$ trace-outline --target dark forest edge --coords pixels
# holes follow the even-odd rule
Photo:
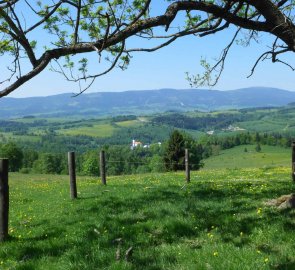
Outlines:
[[[171,147],[171,138],[162,144],[151,144],[148,148],[138,147],[131,149],[130,146],[114,145],[107,145],[83,152],[77,154],[76,162],[77,166],[77,173],[80,175],[99,176],[99,152],[105,149],[106,157],[107,171],[108,175],[114,175],[155,172],[175,171],[184,169],[184,149],[188,148],[190,152],[190,163],[191,169],[196,170],[200,169],[204,163],[201,161],[214,155],[218,155],[221,150],[228,149],[242,145],[256,145],[255,151],[261,151],[261,146],[265,145],[285,147],[290,147],[292,141],[291,137],[278,134],[243,133],[225,137],[211,136],[198,141],[194,140],[189,134],[175,131],[171,134],[178,132],[182,138],[178,157],[176,162],[169,155],[169,150]],[[5,157],[10,159],[10,171],[18,171],[22,173],[63,174],[67,174],[68,169],[67,165],[66,152],[60,152],[52,153],[44,152],[38,152],[34,149],[24,148],[12,142],[4,144],[0,144],[0,156]]]

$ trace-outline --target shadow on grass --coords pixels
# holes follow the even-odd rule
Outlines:
[[[277,264],[271,267],[271,269],[276,270],[294,270],[295,268],[295,261],[293,260],[287,260],[287,261]]]
[[[92,221],[80,228],[84,231],[84,238],[71,239],[66,242],[53,241],[66,232],[57,229],[53,232],[33,238],[26,239],[34,245],[26,244],[21,245],[17,256],[18,260],[32,260],[48,256],[58,257],[68,253],[74,253],[77,257],[66,255],[73,265],[82,258],[87,261],[89,268],[102,265],[106,268],[115,262],[115,254],[119,244],[114,243],[114,239],[122,238],[121,250],[125,252],[130,246],[134,247],[134,253],[129,269],[139,269],[156,270],[165,269],[157,260],[167,261],[171,264],[177,264],[176,258],[168,252],[163,254],[159,257],[155,249],[162,245],[178,244],[184,239],[195,240],[202,233],[213,233],[217,226],[222,241],[240,247],[251,244],[248,235],[267,222],[256,213],[257,208],[261,206],[261,202],[267,198],[277,197],[278,192],[284,192],[284,186],[279,190],[271,189],[251,194],[244,184],[237,184],[232,188],[223,187],[221,190],[203,183],[199,185],[189,186],[185,190],[181,190],[179,186],[167,186],[163,188],[157,188],[145,191],[142,185],[132,185],[132,189],[142,190],[142,192],[133,192],[128,186],[120,188],[124,195],[117,193],[101,197],[100,190],[98,196],[82,197],[73,206],[77,214],[81,216],[80,220],[86,220],[88,216],[97,221]],[[62,225],[74,228],[79,225],[74,221],[60,217],[58,221]],[[270,224],[276,222],[281,213],[266,213],[265,217]],[[295,269],[294,262],[290,261],[279,265],[275,269]],[[289,230],[295,230],[295,224],[287,219],[283,225]],[[92,247],[99,245],[100,250],[104,250],[106,254],[102,255],[90,251]],[[266,247],[262,251],[266,253],[276,252]],[[100,198],[99,204],[95,205],[92,199]],[[48,245],[41,245],[42,241],[48,241]],[[238,237],[242,231],[245,237]],[[202,248],[202,243],[197,245],[198,249]],[[74,246],[78,251],[73,251]]]
[[[123,245],[126,250],[130,246],[139,246],[143,249],[148,248],[152,246],[156,247],[162,245],[178,244],[183,239],[196,239],[200,233],[209,233],[218,227],[218,231],[221,236],[221,241],[240,247],[251,244],[249,236],[256,229],[266,223],[265,219],[260,217],[256,212],[257,208],[261,206],[261,201],[272,196],[276,197],[278,190],[267,190],[259,193],[251,194],[246,190],[243,192],[242,185],[233,190],[217,190],[213,188],[201,186],[196,190],[180,191],[180,186],[169,186],[165,190],[159,189],[154,189],[136,196],[131,196],[127,198],[111,196],[102,200],[101,205],[93,206],[88,209],[89,215],[94,215],[99,212],[105,211],[105,216],[101,226],[110,230],[107,241],[101,242],[103,248],[111,248],[114,255],[116,248],[112,243],[112,239],[121,238],[125,241]],[[152,255],[138,256],[134,255],[133,263],[136,267],[147,266],[143,269],[164,269],[155,265],[151,266]],[[88,242],[96,241],[97,237],[93,231],[93,227],[89,226],[87,240]],[[270,214],[265,214],[268,223],[275,222],[280,213],[276,215]],[[277,251],[260,248],[263,252],[268,253]],[[196,217],[195,221],[186,221],[192,216]],[[150,238],[148,239],[142,239],[142,234]],[[167,255],[167,260],[174,260]],[[197,231],[194,227],[195,222],[197,225]],[[202,244],[197,246],[202,249]],[[241,231],[244,236],[240,237]],[[121,231],[120,228],[126,228]]]

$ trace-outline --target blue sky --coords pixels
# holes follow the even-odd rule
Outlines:
[[[185,72],[187,71],[193,74],[202,71],[199,62],[202,56],[209,60],[213,59],[219,55],[221,48],[218,44],[223,44],[223,39],[218,36],[203,39],[193,38],[184,38],[161,50],[153,53],[135,53],[128,69],[124,71],[117,69],[106,75],[97,79],[88,92],[105,91],[114,91],[137,90],[168,88],[186,89],[190,87],[188,82],[185,78]],[[260,44],[256,44],[247,48],[236,46],[230,53],[226,63],[225,69],[218,84],[212,89],[225,90],[255,86],[277,87],[288,90],[295,90],[295,81],[294,72],[282,64],[273,64],[269,61],[260,64],[252,77],[247,78],[256,59],[266,47],[264,43]],[[47,70],[40,75],[21,87],[21,88],[11,95],[15,97],[38,96],[57,94],[67,92],[77,92],[77,87],[73,84],[68,82],[61,76]],[[294,56],[289,56],[291,61]]]
[[[109,74],[99,78],[96,81],[87,92],[110,91],[141,90],[168,88],[184,89],[190,88],[189,84],[185,78],[185,72],[189,72],[193,74],[201,72],[201,68],[199,64],[201,57],[205,58],[209,61],[219,56],[222,49],[231,40],[232,31],[228,31],[204,38],[190,37],[186,37],[178,40],[174,43],[156,52],[150,53],[134,53],[133,58],[129,67],[125,72],[118,69],[114,70]],[[269,61],[260,64],[251,78],[247,78],[254,63],[257,58],[263,51],[267,50],[267,45],[271,45],[270,41],[272,40],[267,34],[261,35],[260,44],[254,43],[249,47],[234,46],[229,55],[226,63],[225,70],[218,84],[212,89],[225,90],[257,86],[275,87],[293,91],[295,83],[294,72],[282,64],[273,64]],[[77,92],[78,89],[76,85],[68,82],[61,76],[47,70],[10,95],[12,97],[44,96],[68,92]],[[294,57],[291,53],[290,55],[285,56],[289,62],[294,63]],[[134,39],[130,43],[134,46],[140,45]],[[97,55],[91,53],[88,57],[96,59]],[[92,67],[99,70],[100,66],[93,63]]]

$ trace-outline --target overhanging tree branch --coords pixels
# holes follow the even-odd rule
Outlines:
[[[268,51],[266,55],[272,55],[272,62],[285,62],[278,59],[276,55],[295,50],[295,28],[293,22],[293,13],[289,11],[295,4],[290,0],[275,1],[269,0],[253,0],[199,1],[175,1],[168,5],[164,13],[151,18],[149,10],[153,7],[153,0],[92,1],[80,0],[75,1],[61,0],[53,2],[51,6],[37,5],[27,1],[28,12],[32,12],[33,19],[30,28],[24,27],[24,23],[17,14],[19,1],[0,1],[0,31],[3,35],[0,45],[0,54],[12,54],[12,71],[16,60],[28,58],[32,66],[32,70],[23,75],[19,71],[17,76],[15,71],[4,82],[15,80],[0,91],[0,97],[7,95],[14,91],[44,70],[52,60],[59,60],[66,57],[97,51],[101,59],[102,54],[115,56],[115,65],[111,65],[109,72],[116,66],[125,67],[129,62],[131,52],[138,51],[151,52],[167,46],[179,38],[190,35],[195,35],[202,37],[224,31],[231,25],[255,32],[266,32],[281,40],[285,45],[285,49]],[[156,39],[167,38],[166,41],[150,48],[122,48],[119,44],[125,44],[128,39],[135,36],[139,38]],[[29,41],[35,30],[43,27],[52,37],[52,41],[42,53],[40,46],[37,50],[34,50],[39,39]],[[184,24],[177,27],[177,31],[171,26],[175,21],[176,16],[182,12],[187,12],[189,25]],[[223,71],[224,62],[229,49],[236,38],[236,33],[229,46],[225,50],[220,63]],[[153,28],[163,27],[168,35],[154,35]],[[78,80],[92,79],[97,76],[84,75]],[[68,62],[68,67],[73,68],[73,62]],[[17,46],[12,46],[13,42],[17,42]],[[35,56],[37,51],[41,57]],[[264,57],[258,58],[258,62]],[[122,64],[117,63],[122,60]]]

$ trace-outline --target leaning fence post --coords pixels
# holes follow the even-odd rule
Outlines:
[[[185,149],[185,164],[186,178],[186,182],[189,183],[190,181],[190,175],[189,160],[189,150],[187,149]]]
[[[106,171],[105,156],[105,151],[101,151],[100,154],[100,168],[101,180],[103,185],[106,185]]]
[[[295,141],[293,141],[292,144],[292,180],[295,181]]]
[[[9,207],[9,195],[8,174],[8,167],[9,162],[8,159],[0,159],[0,242],[5,241],[8,237],[8,227]]]
[[[68,152],[68,164],[70,180],[70,191],[71,199],[76,199],[77,197],[77,190],[76,179],[75,156],[75,152]]]

